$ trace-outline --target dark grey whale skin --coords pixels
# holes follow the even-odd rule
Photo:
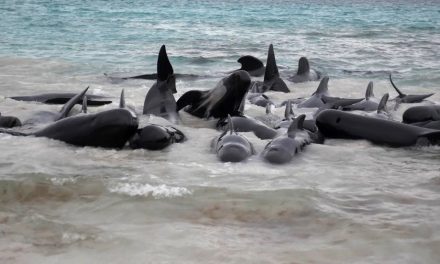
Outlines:
[[[402,147],[418,145],[440,145],[440,131],[431,129],[414,126],[398,122],[357,115],[336,110],[324,110],[316,117],[316,124],[320,132],[327,138],[360,139],[364,139],[376,144],[394,147]]]
[[[228,76],[222,79],[216,87],[207,91],[191,90],[182,95],[177,101],[177,112],[183,109],[187,112],[199,118],[225,118],[229,115],[236,116],[241,114],[241,107],[249,88],[251,82],[249,74],[245,71],[239,70],[232,73]],[[223,93],[221,97],[211,96],[219,93]]]
[[[78,94],[72,93],[48,93],[44,94],[29,96],[14,96],[9,98],[14,100],[21,101],[38,102],[46,104],[52,104],[61,105],[66,103],[72,98]],[[112,101],[108,98],[103,96],[93,95],[87,95],[87,106],[100,106],[112,103]],[[78,104],[82,104],[82,102],[78,102]]]
[[[43,137],[58,140],[70,144],[83,147],[86,146],[108,148],[114,148],[118,149],[124,147],[127,141],[136,133],[138,126],[138,121],[129,110],[120,108],[105,111],[94,114],[80,115],[66,118],[51,124],[44,128],[36,132],[28,134],[11,130],[1,129],[0,133],[5,133],[17,136],[28,136]]]
[[[428,105],[426,106],[417,106],[409,108],[403,113],[403,122],[408,124],[413,123],[428,121],[439,121],[440,119],[440,105]]]

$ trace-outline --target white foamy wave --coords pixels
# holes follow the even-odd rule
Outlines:
[[[132,196],[141,196],[148,197],[150,196],[156,199],[166,198],[181,197],[187,195],[191,195],[192,191],[186,188],[182,187],[174,187],[168,186],[164,184],[155,186],[149,184],[133,183],[121,183],[115,185],[108,188],[110,192]]]

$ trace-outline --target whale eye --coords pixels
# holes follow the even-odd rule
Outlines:
[[[336,120],[336,123],[338,123],[342,120],[341,119],[339,116]]]

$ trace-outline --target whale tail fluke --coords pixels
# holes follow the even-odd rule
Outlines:
[[[394,83],[392,79],[392,75],[390,73],[389,78],[390,82],[396,91],[399,95],[399,97],[403,97],[407,94],[402,93],[397,87]]]

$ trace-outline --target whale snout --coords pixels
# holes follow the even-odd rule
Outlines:
[[[251,155],[251,151],[243,145],[234,143],[231,143],[224,145],[219,149],[218,154],[219,159],[224,162],[240,162],[246,159]]]
[[[263,156],[268,162],[276,164],[283,164],[288,162],[292,160],[292,156],[286,149],[279,147],[277,147],[273,146],[275,147],[270,147],[265,150],[263,154]]]

